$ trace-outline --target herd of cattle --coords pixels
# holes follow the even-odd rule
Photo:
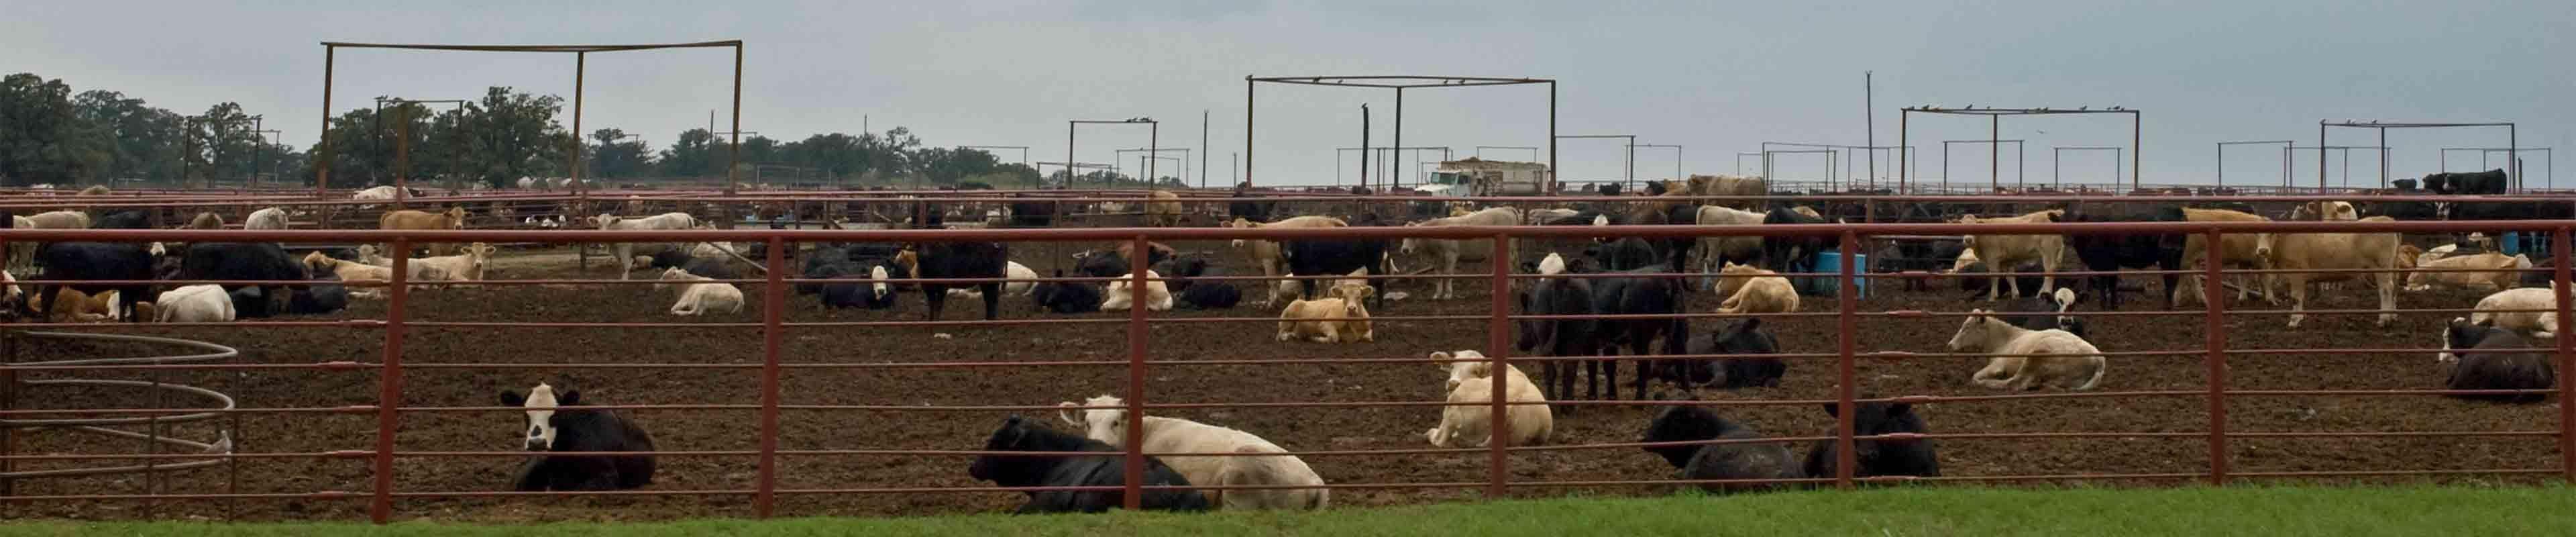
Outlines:
[[[1547,443],[1572,398],[1620,401],[1620,360],[1634,356],[1630,396],[1644,400],[1651,381],[1676,390],[1655,396],[1696,398],[1697,390],[1776,386],[1789,371],[1762,316],[1800,311],[1799,273],[1817,272],[1817,255],[1832,248],[1823,236],[1664,238],[1618,237],[1612,226],[1635,224],[1768,225],[1829,222],[1807,207],[1699,204],[1709,187],[1692,181],[1659,186],[1660,195],[1574,207],[1443,206],[1448,215],[1406,222],[1406,226],[1564,225],[1601,227],[1604,238],[1532,248],[1520,259],[1493,259],[1490,241],[1445,239],[1232,241],[1269,284],[1252,306],[1279,309],[1278,341],[1350,343],[1375,341],[1368,310],[1407,294],[1386,291],[1386,274],[1459,273],[1461,261],[1484,261],[1522,275],[1511,294],[1517,311],[1515,352],[1546,357],[1535,380],[1513,365],[1497,372],[1477,349],[1429,352],[1429,361],[1448,371],[1446,406],[1423,440],[1437,447],[1479,448],[1498,432],[1516,446]],[[2178,269],[2211,263],[2233,268],[2340,271],[2238,276],[2239,301],[2288,287],[2293,312],[2302,312],[2318,283],[2376,292],[2386,326],[2399,291],[2439,287],[2489,288],[2495,292],[2440,330],[2451,390],[2496,390],[2461,397],[2531,403],[2556,382],[2549,356],[2517,351],[2554,332],[2556,305],[2546,277],[2527,269],[2555,262],[2493,251],[2473,238],[2421,249],[2393,233],[2227,234],[2214,260],[2197,234],[2013,235],[1978,233],[1978,226],[2001,223],[2262,221],[2272,217],[2240,210],[2099,205],[1993,217],[1958,217],[1957,238],[1892,241],[1872,254],[1875,272],[1997,274],[1957,279],[1996,307],[1968,312],[1948,349],[1992,356],[1966,383],[1998,390],[2089,390],[2103,384],[2109,363],[2071,308],[2086,301],[2117,310],[2124,289],[2115,275],[2090,276],[2081,289],[2058,286],[2053,275],[2002,274],[2055,271],[2068,252],[2087,270]],[[328,313],[379,294],[392,269],[386,254],[410,256],[408,279],[426,285],[479,280],[494,249],[486,244],[426,245],[423,252],[393,252],[376,244],[295,256],[273,243],[152,244],[60,242],[31,246],[28,267],[46,280],[284,280],[304,285],[41,285],[31,294],[8,285],[10,311],[55,321],[210,322],[280,314]],[[982,301],[984,319],[997,319],[1007,295],[1051,313],[1234,308],[1245,302],[1234,284],[1201,279],[1225,272],[1211,257],[1152,242],[1141,252],[1132,242],[1073,255],[1073,271],[1042,280],[1001,242],[908,243],[824,243],[797,254],[795,291],[832,308],[892,309],[898,289],[919,288],[930,320],[940,319],[948,297]],[[1322,477],[1294,455],[1215,455],[1289,451],[1250,432],[1172,417],[1144,417],[1144,451],[1205,454],[1148,457],[1147,485],[1246,487],[1238,490],[1148,490],[1149,509],[1318,509],[1330,501]],[[1013,416],[990,435],[969,476],[1011,487],[1122,485],[1127,419],[1115,396],[1060,404],[1073,435]],[[1736,481],[1829,478],[1838,473],[1832,442],[1818,442],[1797,459],[1781,443],[1690,443],[1765,437],[1702,408],[1677,406],[1660,413],[1643,429],[1647,450],[1713,491],[1750,491],[1793,485]],[[608,245],[623,277],[639,266],[659,269],[664,285],[677,285],[675,316],[741,312],[744,293],[728,281],[756,269],[757,245],[636,243]],[[542,452],[635,452],[655,449],[642,425],[609,411],[585,409],[578,392],[541,384],[502,400],[527,411],[526,448]],[[609,490],[646,486],[653,472],[653,458],[552,455],[533,458],[516,485],[519,490]],[[1857,445],[1855,476],[1939,475],[1931,441],[1862,440]],[[1374,214],[1278,216],[1268,204],[1236,203],[1223,226],[1272,228],[1395,225]],[[143,228],[137,214],[59,211],[2,219],[19,228]],[[1857,435],[1925,432],[1925,422],[1901,402],[1855,406]],[[1032,492],[1022,511],[1097,511],[1122,503],[1117,491]],[[688,212],[632,218],[602,213],[588,222],[601,230],[685,230],[706,225]],[[462,211],[386,211],[378,222],[385,229],[458,229]],[[2280,216],[2292,220],[2393,220],[2343,201],[2315,201]],[[1695,329],[1686,317],[1686,294],[1712,292],[1731,319],[1713,330]],[[2198,277],[2163,275],[2162,300],[2169,309],[2200,295]],[[2484,175],[2427,178],[2442,193],[2484,193]],[[271,207],[249,214],[244,229],[282,229],[288,213]],[[1141,304],[1130,286],[1133,266],[1150,266]],[[1432,280],[1426,299],[1457,298],[1448,280]],[[190,227],[223,228],[222,218],[204,213]],[[1499,397],[1511,406],[1495,424],[1489,404]],[[1095,456],[1015,455],[1011,452],[1092,452]]]

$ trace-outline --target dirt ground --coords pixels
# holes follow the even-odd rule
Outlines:
[[[570,328],[508,326],[496,328],[414,328],[405,342],[404,406],[497,406],[497,392],[545,382],[578,389],[593,404],[758,404],[759,369],[559,368],[462,369],[441,366],[469,363],[758,364],[762,333],[753,327]],[[1192,359],[1417,358],[1436,350],[1485,349],[1486,323],[1482,321],[1379,321],[1374,344],[1275,343],[1270,323],[1160,323],[1150,333],[1154,369],[1147,392],[1157,402],[1437,401],[1446,373],[1429,363],[1192,365]],[[787,405],[1047,405],[1120,390],[1122,366],[998,366],[967,369],[790,367],[782,377]],[[1125,330],[1118,325],[1045,324],[1009,326],[791,329],[784,339],[787,363],[978,362],[1124,360]],[[2228,399],[2231,432],[2554,431],[2555,402],[2515,406],[2417,396],[2242,396]],[[2240,472],[2340,470],[2475,470],[2556,467],[2551,436],[2414,438],[2243,438],[2229,443],[2231,468]],[[759,320],[761,286],[750,285],[745,313],[692,319],[667,316],[672,293],[640,286],[455,288],[418,291],[407,314],[412,321],[751,323]],[[2116,436],[2080,439],[1945,439],[1937,442],[1944,473],[1951,476],[2203,472],[2209,463],[2203,437]],[[1939,402],[1922,408],[1934,433],[2043,432],[2181,433],[2208,430],[2203,398],[2190,396]],[[372,490],[365,457],[243,458],[236,467],[173,472],[158,480],[127,476],[20,480],[19,495],[206,493],[305,494]],[[781,414],[780,450],[974,450],[1008,412],[801,410]],[[1438,411],[1428,407],[1286,408],[1179,409],[1168,414],[1252,431],[1292,450],[1420,449]],[[493,521],[687,518],[751,515],[747,494],[564,498],[400,499],[400,519]],[[2444,375],[2427,353],[2387,354],[2233,354],[2228,372],[2232,389],[2431,389]],[[9,504],[6,517],[364,519],[363,495],[226,501],[56,501]],[[247,408],[330,407],[375,403],[377,370],[163,371],[157,379],[223,391]],[[2443,314],[2413,314],[2384,329],[2367,316],[2312,316],[2306,328],[2287,331],[2280,316],[2228,318],[2229,345],[2240,349],[2432,347]],[[781,489],[990,486],[967,478],[964,456],[780,456]],[[141,329],[239,347],[241,364],[378,361],[384,333],[373,328]],[[373,413],[242,414],[233,438],[247,454],[372,450]],[[1019,503],[1017,493],[783,494],[780,515],[912,515],[998,511]],[[405,451],[509,450],[518,447],[524,418],[513,411],[413,411],[402,413],[396,448]],[[1440,483],[1484,480],[1485,454],[1310,457],[1307,462],[1334,483]],[[1516,453],[1508,467],[1517,481],[1668,479],[1670,467],[1640,450],[1620,448]],[[757,450],[757,414],[741,410],[629,410],[665,450]],[[1993,394],[1965,382],[1981,359],[1862,359],[1860,392],[1884,396]],[[507,490],[521,458],[424,456],[399,459],[393,482],[403,493]],[[2107,351],[2196,349],[2204,336],[2195,317],[2095,317],[2093,342]],[[756,483],[754,457],[668,455],[647,491],[743,490]],[[2204,390],[2202,356],[2114,357],[2101,391]],[[1958,325],[1955,318],[1863,317],[1858,349],[1938,352]],[[1589,407],[1557,421],[1554,445],[1635,442],[1653,408]],[[1794,361],[1781,388],[1702,393],[1706,399],[1820,399],[1834,396],[1831,359]],[[1720,407],[1719,413],[1778,437],[1823,433],[1833,422],[1816,407]],[[1427,282],[1400,284],[1416,298],[1388,302],[1376,315],[1487,315],[1485,285],[1461,283],[1461,300],[1427,301]],[[17,453],[131,453],[141,443],[58,430],[20,432]],[[20,395],[22,408],[151,407],[147,396],[42,387]],[[1980,305],[1940,282],[1941,292],[1900,293],[1890,284],[1860,303],[1863,311],[1958,310]],[[1372,488],[1334,491],[1336,506],[1369,506],[1475,498],[1474,488]],[[813,297],[789,295],[788,321],[918,320],[923,306],[915,291],[895,311],[824,310]],[[1832,352],[1834,318],[1772,320],[1785,352]],[[25,360],[154,353],[134,345],[28,342]],[[497,266],[493,278],[580,278],[556,250],[544,263],[511,261]],[[1671,486],[1516,488],[1517,495],[1664,494]],[[1076,245],[1015,244],[1013,257],[1045,274]],[[2467,308],[2479,292],[2403,293],[2401,308]],[[1275,311],[1246,306],[1228,311],[1155,314],[1157,318],[1275,318]],[[2376,303],[2355,289],[2326,295],[2311,308],[2364,308]],[[169,426],[179,436],[208,441],[232,425],[222,420]],[[1247,265],[1222,243],[1176,245],[1221,256],[1221,268]],[[1003,301],[1006,319],[1051,318],[1016,297]],[[386,304],[374,300],[328,319],[381,319]],[[951,301],[951,321],[981,314],[980,303]],[[1711,312],[1717,299],[1700,292],[1690,310]],[[2460,474],[2441,479],[2485,482],[2520,478]],[[92,372],[84,377],[146,379],[150,375]],[[1804,311],[1829,311],[1831,300],[1810,298]],[[2133,312],[2158,308],[2153,300],[2130,300]],[[68,463],[22,462],[20,468],[68,467]]]

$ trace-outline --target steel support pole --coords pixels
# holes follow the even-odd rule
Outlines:
[[[1910,177],[1909,168],[1906,164],[1910,158],[1910,132],[1908,125],[1911,110],[1901,110],[1900,115],[1900,139],[1897,149],[1899,156],[1898,170],[1900,187],[1899,195],[1910,195]],[[1946,165],[1946,151],[1943,165]]]
[[[2142,163],[2143,146],[2142,141],[2142,113],[2135,111],[2131,111],[2132,121],[2132,145],[2130,151],[2130,176],[2133,192],[2141,187],[2143,174]],[[2115,185],[2117,178],[2117,170],[2115,165]]]
[[[1254,92],[1256,84],[1248,74],[1246,80],[1246,111],[1245,146],[1242,156],[1240,172],[1242,186],[1248,186],[1252,185],[1252,161],[1254,153],[1253,145],[1255,110],[1254,102],[1255,96]],[[1069,146],[1067,162],[1071,162]]]
[[[1394,117],[1391,149],[1389,158],[1384,159],[1389,165],[1390,171],[1384,175],[1384,189],[1391,192],[1394,187],[1400,184],[1397,173],[1392,172],[1394,165],[1399,159],[1403,145],[1404,88],[1399,86],[1395,88]]]
[[[1999,133],[2000,115],[1990,115],[1990,138],[1989,142],[1990,154],[1990,193],[1999,192],[1999,144],[2000,140]]]
[[[1558,178],[1558,153],[1557,142],[1558,102],[1557,83],[1552,80],[1547,83],[1549,88],[1548,155],[1548,179],[1541,187],[1542,191],[1549,192],[1554,192]]]
[[[737,195],[739,186],[737,170],[739,163],[742,105],[742,90],[744,46],[738,43],[735,46],[730,117],[731,130],[726,171],[726,188],[724,192],[729,196]],[[723,215],[725,220],[717,226],[721,229],[731,229],[736,219],[728,204],[728,209]]]
[[[576,52],[576,86],[573,102],[573,118],[571,147],[567,163],[572,191],[577,197],[584,192],[581,169],[583,104],[586,76],[586,52]],[[727,195],[733,195],[729,189]]]
[[[391,263],[386,308],[376,416],[378,429],[374,447],[372,475],[372,498],[369,509],[371,522],[381,525],[391,520],[394,487],[393,470],[403,375],[402,364],[408,285],[407,271],[410,263],[410,242],[406,239],[394,239],[387,253]]]
[[[777,456],[780,435],[779,418],[782,390],[782,355],[784,335],[783,315],[786,299],[784,252],[789,248],[783,239],[771,236],[767,242],[762,300],[763,334],[763,361],[761,369],[760,415],[758,425],[762,433],[759,442],[760,453],[757,465],[758,479],[754,500],[755,517],[770,518],[774,513],[778,471]]]
[[[1068,190],[1074,185],[1078,175],[1074,162],[1076,131],[1078,123],[1074,121],[1068,121],[1068,134],[1067,155],[1064,166],[1067,177],[1063,187]]]
[[[329,171],[333,160],[332,146],[329,133],[336,50],[336,46],[326,45],[325,79],[321,117],[318,158],[315,167],[316,171],[314,195],[318,199],[324,197],[328,186]],[[186,184],[185,163],[189,155],[182,153],[183,166],[180,184]]]

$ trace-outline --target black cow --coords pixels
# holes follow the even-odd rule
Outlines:
[[[2519,287],[2552,287],[2555,281],[2555,270],[2550,270],[2536,272],[2522,272],[2519,277]],[[2554,269],[2556,262],[2554,253],[2545,253],[2531,258],[2535,269]]]
[[[1633,237],[1625,237],[1594,245],[1585,249],[1584,256],[1593,260],[1606,270],[1613,271],[1625,271],[1662,263],[1665,261],[1661,251],[1647,240]]]
[[[1681,313],[1681,284],[1678,278],[1651,276],[1671,271],[1664,265],[1650,265],[1621,273],[1633,276],[1600,279],[1592,284],[1592,311],[1607,315],[1667,315]],[[1624,345],[1630,356],[1649,355],[1652,342],[1659,338],[1663,340],[1662,354],[1676,355],[1685,353],[1689,337],[1686,319],[1681,318],[1663,319],[1612,319],[1597,321],[1595,333],[1602,357],[1615,356],[1618,346]],[[1634,383],[1633,395],[1644,398],[1646,382],[1657,368],[1647,360],[1640,359]],[[1618,367],[1614,357],[1597,361],[1604,371],[1603,378],[1611,380],[1610,399],[1617,399],[1616,380]],[[1663,379],[1688,388],[1689,379],[1685,377]]]
[[[2454,318],[2446,328],[2445,349],[2465,349],[2456,353],[2456,362],[2445,386],[2451,390],[2547,390],[2555,386],[2555,369],[2548,354],[2541,353],[2493,350],[2528,348],[2533,345],[2522,336],[2510,330],[2492,327],[2489,323],[2473,324],[2464,319]],[[2493,394],[2452,394],[2455,398],[2516,403],[2534,403],[2544,401],[2548,395],[2541,393],[2497,393]]]
[[[1738,389],[1750,387],[1777,387],[1787,368],[1783,360],[1771,357],[1717,358],[1714,368],[1707,360],[1674,360],[1688,363],[1690,368],[1687,372],[1695,384],[1714,384],[1723,389]],[[1694,335],[1689,338],[1687,353],[1697,355],[1767,355],[1780,353],[1777,338],[1764,329],[1761,318],[1747,317],[1731,323],[1723,330],[1715,333]]]
[[[1596,319],[1521,319],[1516,321],[1518,332],[1514,346],[1521,352],[1553,357],[1599,356],[1601,346],[1595,341]],[[1515,294],[1520,313],[1533,316],[1586,315],[1593,313],[1591,279],[1543,278]],[[1541,389],[1551,401],[1571,400],[1577,362],[1551,360],[1542,362]],[[1584,360],[1583,367],[1594,372],[1592,391],[1598,392],[1599,363]],[[1572,407],[1563,407],[1559,412],[1570,411]]]
[[[1129,274],[1132,268],[1126,255],[1133,248],[1132,243],[1122,243],[1117,248],[1092,250],[1073,254],[1076,261],[1075,273],[1091,277],[1116,277]],[[1148,247],[1147,263],[1150,268],[1178,255],[1176,250],[1166,244],[1149,242]]]
[[[271,300],[263,288],[255,286],[244,286],[226,292],[238,318],[264,318],[285,312],[291,305],[291,298],[283,300]]]
[[[2065,243],[2074,249],[2078,257],[2090,271],[2108,272],[2128,268],[2156,268],[2167,271],[2180,270],[2185,237],[2181,234],[2167,233],[2123,233],[2119,234],[2070,234],[2065,237]],[[2073,216],[2075,222],[2181,222],[2186,220],[2179,207],[2162,207],[2151,214],[2120,216],[2096,214],[2079,214]],[[2121,304],[2119,276],[2106,274],[2089,277],[2089,294],[2100,297],[2102,309],[2117,310]],[[2163,284],[2164,307],[2171,310],[2177,274],[2164,274],[2159,276]]]
[[[2426,189],[2445,195],[2500,195],[2508,192],[2510,186],[2509,175],[2502,168],[2478,172],[2443,172],[2428,174],[2423,181]]]
[[[1816,255],[1835,239],[1820,235],[1764,237],[1763,242],[1765,267],[1781,273],[1795,273],[1816,272]],[[1763,223],[1767,225],[1784,224],[1824,224],[1830,222],[1821,218],[1808,216],[1785,207],[1773,209],[1767,212]]]
[[[2019,297],[2001,304],[1995,311],[1998,317],[2010,324],[2029,330],[2041,330],[2060,329],[2081,337],[2086,335],[2086,326],[2081,318],[2059,315],[2081,302],[2082,296],[2069,288],[2059,288],[2053,292],[2027,297]]]
[[[550,386],[541,384],[526,394],[505,390],[501,395],[502,405],[529,409],[525,449],[532,452],[654,452],[652,438],[637,424],[608,410],[583,409],[579,391],[566,389],[557,397]],[[651,483],[655,465],[653,456],[541,455],[532,458],[523,468],[514,489],[520,491],[596,491],[640,488]]]
[[[1041,310],[1065,314],[1097,312],[1103,301],[1102,291],[1097,285],[1087,282],[1073,282],[1041,281],[1032,287],[1030,295],[1033,303]],[[1054,271],[1054,278],[1065,278],[1065,273],[1061,269]]]
[[[111,213],[99,218],[92,224],[91,229],[150,229],[149,215],[143,211],[134,210]]]
[[[1209,273],[1209,262],[1204,258],[1193,255],[1183,255],[1154,263],[1149,269],[1164,278],[1168,278],[1166,284],[1169,291],[1179,294],[1193,286],[1189,279],[1204,276]]]
[[[1892,476],[1936,477],[1940,475],[1937,456],[1931,439],[1878,440],[1874,439],[1856,439],[1854,477]],[[1865,436],[1904,433],[1927,433],[1922,417],[1911,412],[1911,405],[1906,403],[1863,402],[1855,404],[1854,436]],[[1834,478],[1840,469],[1835,439],[1817,440],[1808,451],[1803,467],[1808,477]],[[1838,416],[1838,403],[1824,403],[1823,407],[1828,416]]]
[[[1642,449],[1661,457],[1677,469],[1676,478],[1684,480],[1777,480],[1806,478],[1786,447],[1779,443],[1731,443],[1721,444],[1651,446]],[[1641,443],[1655,443],[1718,440],[1750,440],[1766,438],[1758,432],[1726,420],[1705,409],[1691,406],[1669,407],[1649,423]],[[1753,492],[1783,488],[1785,483],[1702,483],[1701,490],[1715,493]]]
[[[1204,310],[1232,308],[1241,301],[1241,291],[1233,285],[1222,282],[1200,285],[1193,285],[1178,293],[1176,298],[1182,308]]]
[[[1388,245],[1384,240],[1301,240],[1283,242],[1282,251],[1292,276],[1340,276],[1349,274],[1363,268],[1369,269],[1371,287],[1383,288],[1383,284],[1377,277],[1390,273],[1387,257]],[[1322,280],[1301,280],[1304,298],[1316,298]],[[1383,293],[1372,295],[1372,305],[1382,307]]]
[[[1276,201],[1255,201],[1247,199],[1238,199],[1228,202],[1228,213],[1230,217],[1243,219],[1257,223],[1264,223],[1268,222],[1275,208]],[[1246,183],[1237,186],[1230,196],[1237,198],[1248,198],[1250,194],[1250,185]]]
[[[1872,271],[1882,273],[1929,273],[1948,269],[1964,247],[1960,242],[1945,240],[1920,241],[1916,240],[1896,240],[1872,253],[1870,260]],[[1926,291],[1931,287],[1926,277],[1909,277],[1904,279],[1905,291]]]
[[[907,263],[898,258],[897,265],[912,265],[912,278],[1005,278],[1009,249],[1002,243],[978,242],[943,242],[920,245],[916,251],[908,254],[912,261]],[[919,283],[925,294],[926,320],[937,320],[944,308],[947,288],[955,287],[974,287],[980,290],[985,307],[984,318],[989,321],[998,319],[1002,282],[995,281],[969,284],[943,283]]]
[[[1026,228],[1042,228],[1052,226],[1058,212],[1058,202],[1050,201],[1013,201],[1009,205],[1012,216],[1010,223],[1011,227]]]
[[[863,269],[854,264],[831,266],[824,271],[832,281],[822,286],[820,300],[827,308],[863,308],[873,310],[889,310],[895,307],[897,296],[893,285],[884,282],[876,276],[881,272],[891,278],[894,268],[886,263],[866,265]]]
[[[677,247],[653,254],[650,266],[657,269],[678,268],[692,275],[721,280],[739,279],[740,275],[729,258],[705,258],[692,256]]]
[[[341,280],[334,274],[316,274],[313,280],[318,283],[309,284],[304,289],[292,289],[287,313],[303,315],[332,313],[346,309],[349,301],[349,293],[344,286],[337,283]]]
[[[2015,295],[2011,287],[2007,287],[2001,295],[2015,297],[2029,297],[2043,294],[2043,276],[2018,274],[2036,274],[2044,271],[2037,262],[2026,262],[2015,268],[2013,277],[2019,286],[2019,293]],[[1955,278],[1958,282],[1960,290],[1968,293],[1970,299],[1981,299],[1989,292],[1987,287],[1994,284],[1992,276],[1960,276]],[[1995,272],[1982,260],[1961,267],[1957,272],[1963,274],[1977,274]]]
[[[39,247],[34,260],[43,270],[43,278],[49,280],[79,281],[114,280],[147,281],[156,279],[155,260],[143,244],[124,243],[64,242],[45,244]],[[71,284],[74,289],[93,295],[109,290],[119,291],[118,309],[128,322],[135,320],[134,304],[146,300],[152,288],[151,284],[121,284],[115,285]],[[47,283],[37,285],[33,296],[51,299],[62,284]],[[25,316],[42,318],[43,314],[21,304]]]
[[[311,279],[307,267],[288,254],[276,243],[261,242],[257,243],[197,243],[187,246],[181,254],[179,270],[174,280],[246,280],[299,281]],[[261,292],[252,296],[268,302],[265,306],[245,309],[240,303],[243,295],[235,294],[237,316],[253,318],[290,310],[290,288],[304,288],[304,284],[260,284]],[[236,284],[224,284],[223,288],[230,294],[247,286]]]
[[[1067,457],[997,454],[979,455],[969,468],[969,476],[1005,487],[1125,486],[1125,457],[1108,444],[1030,424],[1018,416],[1010,416],[988,439],[983,451],[1004,452],[1100,452],[1096,455]],[[1029,500],[1013,513],[1102,512],[1124,504],[1124,490],[1027,491]],[[1204,495],[1191,489],[1144,489],[1139,503],[1144,510],[1203,511],[1212,508]],[[1144,486],[1190,486],[1188,480],[1155,457],[1145,457]]]

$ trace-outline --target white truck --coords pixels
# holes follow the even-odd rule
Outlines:
[[[1473,197],[1542,195],[1554,191],[1554,176],[1544,163],[1493,161],[1471,157],[1463,160],[1445,161],[1435,170],[1429,183],[1418,190],[1436,195],[1457,195]]]

